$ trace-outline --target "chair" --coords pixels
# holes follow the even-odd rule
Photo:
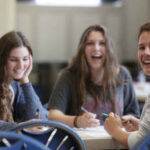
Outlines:
[[[0,134],[0,150],[51,150],[48,148],[43,144],[34,139],[33,139],[30,137],[24,136],[26,135],[19,134],[12,132],[5,132],[1,131]]]
[[[57,121],[45,120],[32,120],[30,121],[24,122],[19,124],[18,126],[13,128],[12,131],[22,131],[22,133],[38,140],[53,150],[84,150],[86,149],[85,144],[82,140],[77,133],[68,126],[64,124]],[[46,131],[35,133],[37,132],[33,132],[25,129],[32,127],[36,127],[38,126],[45,126],[49,127]]]

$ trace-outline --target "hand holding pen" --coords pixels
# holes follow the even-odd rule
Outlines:
[[[98,119],[96,119],[96,114],[94,114],[90,112],[89,112],[84,108],[83,107],[81,108],[84,113],[82,115],[78,116],[77,121],[77,123],[78,127],[82,128],[91,127],[96,127],[100,125],[100,123]]]

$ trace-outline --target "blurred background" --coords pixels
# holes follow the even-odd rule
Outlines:
[[[137,81],[138,71],[138,66],[136,61],[137,41],[137,33],[139,26],[145,22],[150,21],[150,0],[67,0],[0,0],[0,18],[1,22],[0,27],[0,36],[9,31],[15,29],[22,31],[26,35],[30,42],[32,46],[34,55],[34,67],[32,73],[30,77],[35,89],[41,98],[43,104],[47,102],[51,93],[54,84],[57,77],[58,72],[67,65],[68,62],[76,52],[76,48],[79,41],[80,37],[83,32],[89,25],[94,24],[100,24],[106,26],[111,37],[114,45],[114,50],[118,58],[120,63],[128,67],[132,75],[133,80]]]

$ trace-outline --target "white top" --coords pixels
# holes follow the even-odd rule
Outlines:
[[[141,141],[150,131],[150,116],[149,118],[150,114],[150,94],[147,99],[143,108],[143,109],[140,121],[139,130],[135,131],[136,132],[132,132],[129,134],[128,141],[128,145],[131,150],[139,141]]]

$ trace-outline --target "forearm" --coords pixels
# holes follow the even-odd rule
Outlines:
[[[72,127],[74,127],[74,122],[75,116],[72,116],[66,115],[62,112],[61,111],[56,109],[51,109],[53,110],[49,110],[48,117],[50,119],[60,121]]]
[[[127,148],[128,146],[128,137],[129,133],[122,128],[119,128],[116,130],[115,131],[112,135],[113,139],[114,138],[122,144],[126,146]]]
[[[36,115],[36,114],[38,111],[40,118],[45,119],[46,119],[47,114],[46,109],[44,109],[41,103],[39,98],[33,88],[31,83],[25,83],[27,84],[23,84],[21,85],[22,91],[22,93],[20,95],[20,100],[21,106],[23,106],[25,110],[27,118],[28,120],[28,116],[30,120],[31,119],[37,116]]]

